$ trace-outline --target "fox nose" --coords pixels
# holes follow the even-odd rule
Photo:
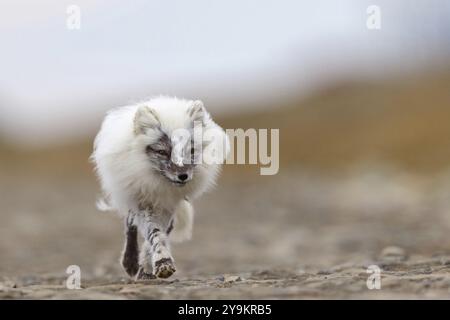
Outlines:
[[[186,174],[180,174],[179,173],[178,178],[180,181],[184,181],[188,179],[188,175]]]

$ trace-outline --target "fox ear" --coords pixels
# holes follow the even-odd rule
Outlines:
[[[206,111],[204,107],[203,102],[199,100],[195,100],[197,101],[193,101],[189,107],[187,112],[189,116],[193,122],[199,121],[203,123],[205,119]]]
[[[136,135],[145,134],[147,130],[156,128],[156,127],[160,126],[160,122],[156,113],[152,108],[146,105],[143,105],[138,108],[135,115],[134,122],[134,128]]]

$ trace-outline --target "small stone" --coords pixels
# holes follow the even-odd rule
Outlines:
[[[317,275],[331,275],[333,272],[329,270],[319,270],[317,273]]]
[[[298,274],[296,275],[301,275],[306,274],[306,271],[304,269],[300,268],[298,268],[296,273]]]
[[[3,290],[15,288],[17,288],[17,284],[15,282],[8,280],[4,280],[6,281],[1,281],[0,284],[0,288],[3,288]]]
[[[401,248],[396,246],[388,246],[382,250],[380,257],[382,260],[395,261],[403,261],[407,259],[407,255],[404,249]]]
[[[225,281],[225,277],[222,275],[221,275],[217,277],[216,278],[217,281],[221,281],[221,282]]]
[[[224,278],[224,282],[230,283],[234,282],[241,281],[241,278],[238,276],[234,276],[230,275],[232,276],[228,276]]]
[[[21,278],[22,286],[26,286],[37,285],[41,284],[42,282],[39,278],[33,275],[28,275]]]
[[[441,259],[440,257],[440,263],[445,266],[450,266],[450,258],[446,257],[442,257]]]

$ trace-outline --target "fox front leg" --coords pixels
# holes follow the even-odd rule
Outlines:
[[[126,272],[130,277],[134,277],[138,273],[139,265],[139,248],[137,236],[137,228],[134,224],[134,214],[130,211],[125,219],[125,241],[121,259],[121,264]]]
[[[167,278],[171,276],[176,270],[174,264],[174,260],[171,254],[169,245],[169,241],[167,236],[165,232],[155,226],[150,232],[148,239],[150,245],[150,249],[152,260],[153,273],[156,277],[163,278]]]
[[[149,217],[147,216],[139,222],[139,229],[145,239],[143,248],[141,252],[140,267],[141,268],[138,273],[138,278],[150,278],[148,272],[145,272],[145,269],[149,270],[149,266],[151,266],[153,276],[160,278],[169,278],[176,270],[174,263],[174,260],[171,254],[169,240],[167,235],[167,231],[165,227],[165,223],[157,222]]]

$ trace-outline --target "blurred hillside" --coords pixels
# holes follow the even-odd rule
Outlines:
[[[280,154],[282,167],[297,166],[313,170],[336,172],[352,168],[356,165],[369,165],[386,164],[419,173],[430,173],[446,169],[450,163],[450,71],[443,70],[443,72],[376,82],[348,82],[325,89],[304,100],[298,101],[280,101],[279,105],[259,108],[264,111],[244,113],[217,119],[218,123],[227,128],[280,128]],[[68,145],[36,150],[18,150],[6,143],[1,144],[0,152],[2,167],[5,171],[18,169],[22,172],[66,174],[91,174],[92,166],[87,162],[97,128],[79,128],[85,132],[89,139]]]
[[[429,74],[407,78],[399,78],[386,81],[367,83],[348,82],[325,90],[303,101],[287,103],[281,102],[269,112],[222,119],[221,124],[228,128],[280,128],[280,144],[281,162],[284,166],[296,164],[313,169],[339,170],[352,167],[360,163],[370,165],[386,163],[406,169],[423,173],[442,170],[450,165],[450,72],[443,72],[439,74]]]

